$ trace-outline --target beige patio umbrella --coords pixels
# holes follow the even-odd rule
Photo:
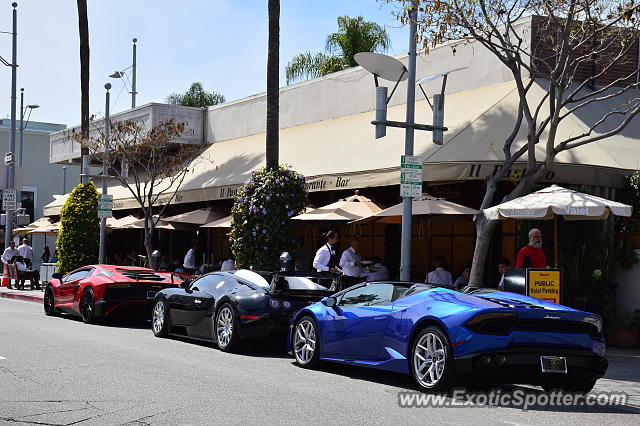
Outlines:
[[[412,202],[412,216],[433,216],[466,215],[476,215],[478,211],[446,200],[441,198],[434,197],[424,193],[423,196],[414,198]],[[399,224],[402,222],[403,204],[401,203],[359,219],[348,223],[353,224],[363,224],[377,222],[395,224]]]
[[[26,233],[32,235],[36,235],[55,236],[59,233],[61,222],[56,222],[58,223],[51,224],[47,226],[43,226],[34,228]]]
[[[204,225],[200,226],[200,228],[230,228],[232,223],[232,216],[230,215],[222,218]]]
[[[328,205],[308,211],[300,215],[292,217],[295,220],[318,221],[352,221],[365,217],[383,210],[384,206],[373,201],[366,197],[360,195],[358,190],[354,196],[348,197]]]
[[[202,225],[210,223],[219,219],[224,218],[225,214],[213,209],[209,209],[205,208],[176,215],[162,219],[166,222],[174,222],[197,225]]]
[[[30,231],[39,228],[46,227],[52,225],[48,217],[42,217],[31,223],[23,227],[17,228],[13,230],[13,236],[19,235],[26,234]]]
[[[483,210],[485,217],[489,220],[498,220],[510,218],[516,219],[545,220],[554,219],[554,264],[557,268],[558,262],[557,237],[557,216],[561,215],[567,220],[582,220],[605,219],[611,214],[618,216],[632,216],[632,206],[561,187],[553,185],[535,192]]]
[[[107,218],[106,224],[108,228],[113,229],[125,229],[126,226],[138,221],[139,219],[133,215],[129,215],[119,219],[111,218]]]
[[[134,221],[121,227],[120,229],[144,229],[145,219],[137,219]],[[156,224],[155,229],[174,230],[178,229],[176,226],[163,220],[161,220]],[[154,216],[153,219],[156,220],[158,216]]]

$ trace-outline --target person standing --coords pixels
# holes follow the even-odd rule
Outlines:
[[[45,245],[43,248],[43,253],[41,257],[42,262],[45,263],[49,263],[49,262],[51,258],[50,247]]]
[[[525,246],[518,252],[516,262],[516,268],[546,268],[547,266],[546,254],[542,248],[542,235],[540,229],[534,228],[529,231],[529,244]]]
[[[184,273],[194,275],[196,268],[196,256],[197,246],[195,242],[185,255],[183,262],[183,267]]]
[[[19,255],[18,251],[15,247],[15,242],[12,240],[10,240],[9,245],[5,250],[0,258],[5,266],[9,265],[14,257]],[[9,278],[8,289],[12,288],[11,284],[11,280]],[[17,282],[16,285],[17,287]]]
[[[31,268],[33,264],[33,250],[29,243],[28,239],[24,238],[21,245],[18,248],[19,255],[23,258],[24,262],[28,268]]]
[[[349,248],[343,251],[339,264],[344,274],[342,279],[343,285],[343,289],[350,287],[362,281],[362,274],[361,257],[358,252],[360,245],[360,241],[355,238],[351,240]]]
[[[428,273],[426,283],[437,284],[452,287],[452,276],[450,272],[445,268],[446,262],[443,257],[439,255],[435,257],[435,263],[436,269]]]
[[[325,239],[325,244],[318,249],[315,255],[312,266],[319,272],[323,272],[340,273],[341,271],[338,267],[338,257],[334,247],[339,241],[339,236],[337,232],[332,230],[322,234]]]

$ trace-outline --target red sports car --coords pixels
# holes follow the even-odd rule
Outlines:
[[[44,297],[44,310],[46,315],[56,315],[61,312],[81,317],[84,322],[93,324],[97,319],[120,313],[127,313],[146,318],[150,318],[151,305],[157,292],[165,288],[178,286],[183,280],[178,275],[144,268],[109,265],[89,265],[73,271],[63,276],[59,274],[54,274],[53,278],[46,286]]]

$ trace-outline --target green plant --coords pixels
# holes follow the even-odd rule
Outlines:
[[[58,272],[66,273],[80,267],[97,262],[99,239],[99,222],[97,212],[98,201],[99,195],[93,182],[86,184],[80,184],[74,188],[61,210],[61,225],[56,245],[58,256]]]
[[[264,168],[253,172],[250,180],[238,191],[232,210],[232,225],[230,235],[232,239],[232,249],[238,267],[251,268],[261,270],[279,270],[279,257],[282,252],[292,250],[294,234],[291,218],[303,211],[306,197],[305,177],[283,165],[273,169]]]
[[[621,266],[626,269],[631,267],[638,262],[638,258],[636,254],[634,246],[632,242],[627,235],[623,235],[622,238],[619,238],[616,244],[616,257]]]

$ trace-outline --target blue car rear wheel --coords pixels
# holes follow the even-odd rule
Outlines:
[[[450,389],[454,373],[453,358],[448,338],[440,328],[433,326],[429,326],[419,332],[413,341],[410,360],[409,358],[411,373],[416,383],[421,390],[432,391],[442,391]]]

